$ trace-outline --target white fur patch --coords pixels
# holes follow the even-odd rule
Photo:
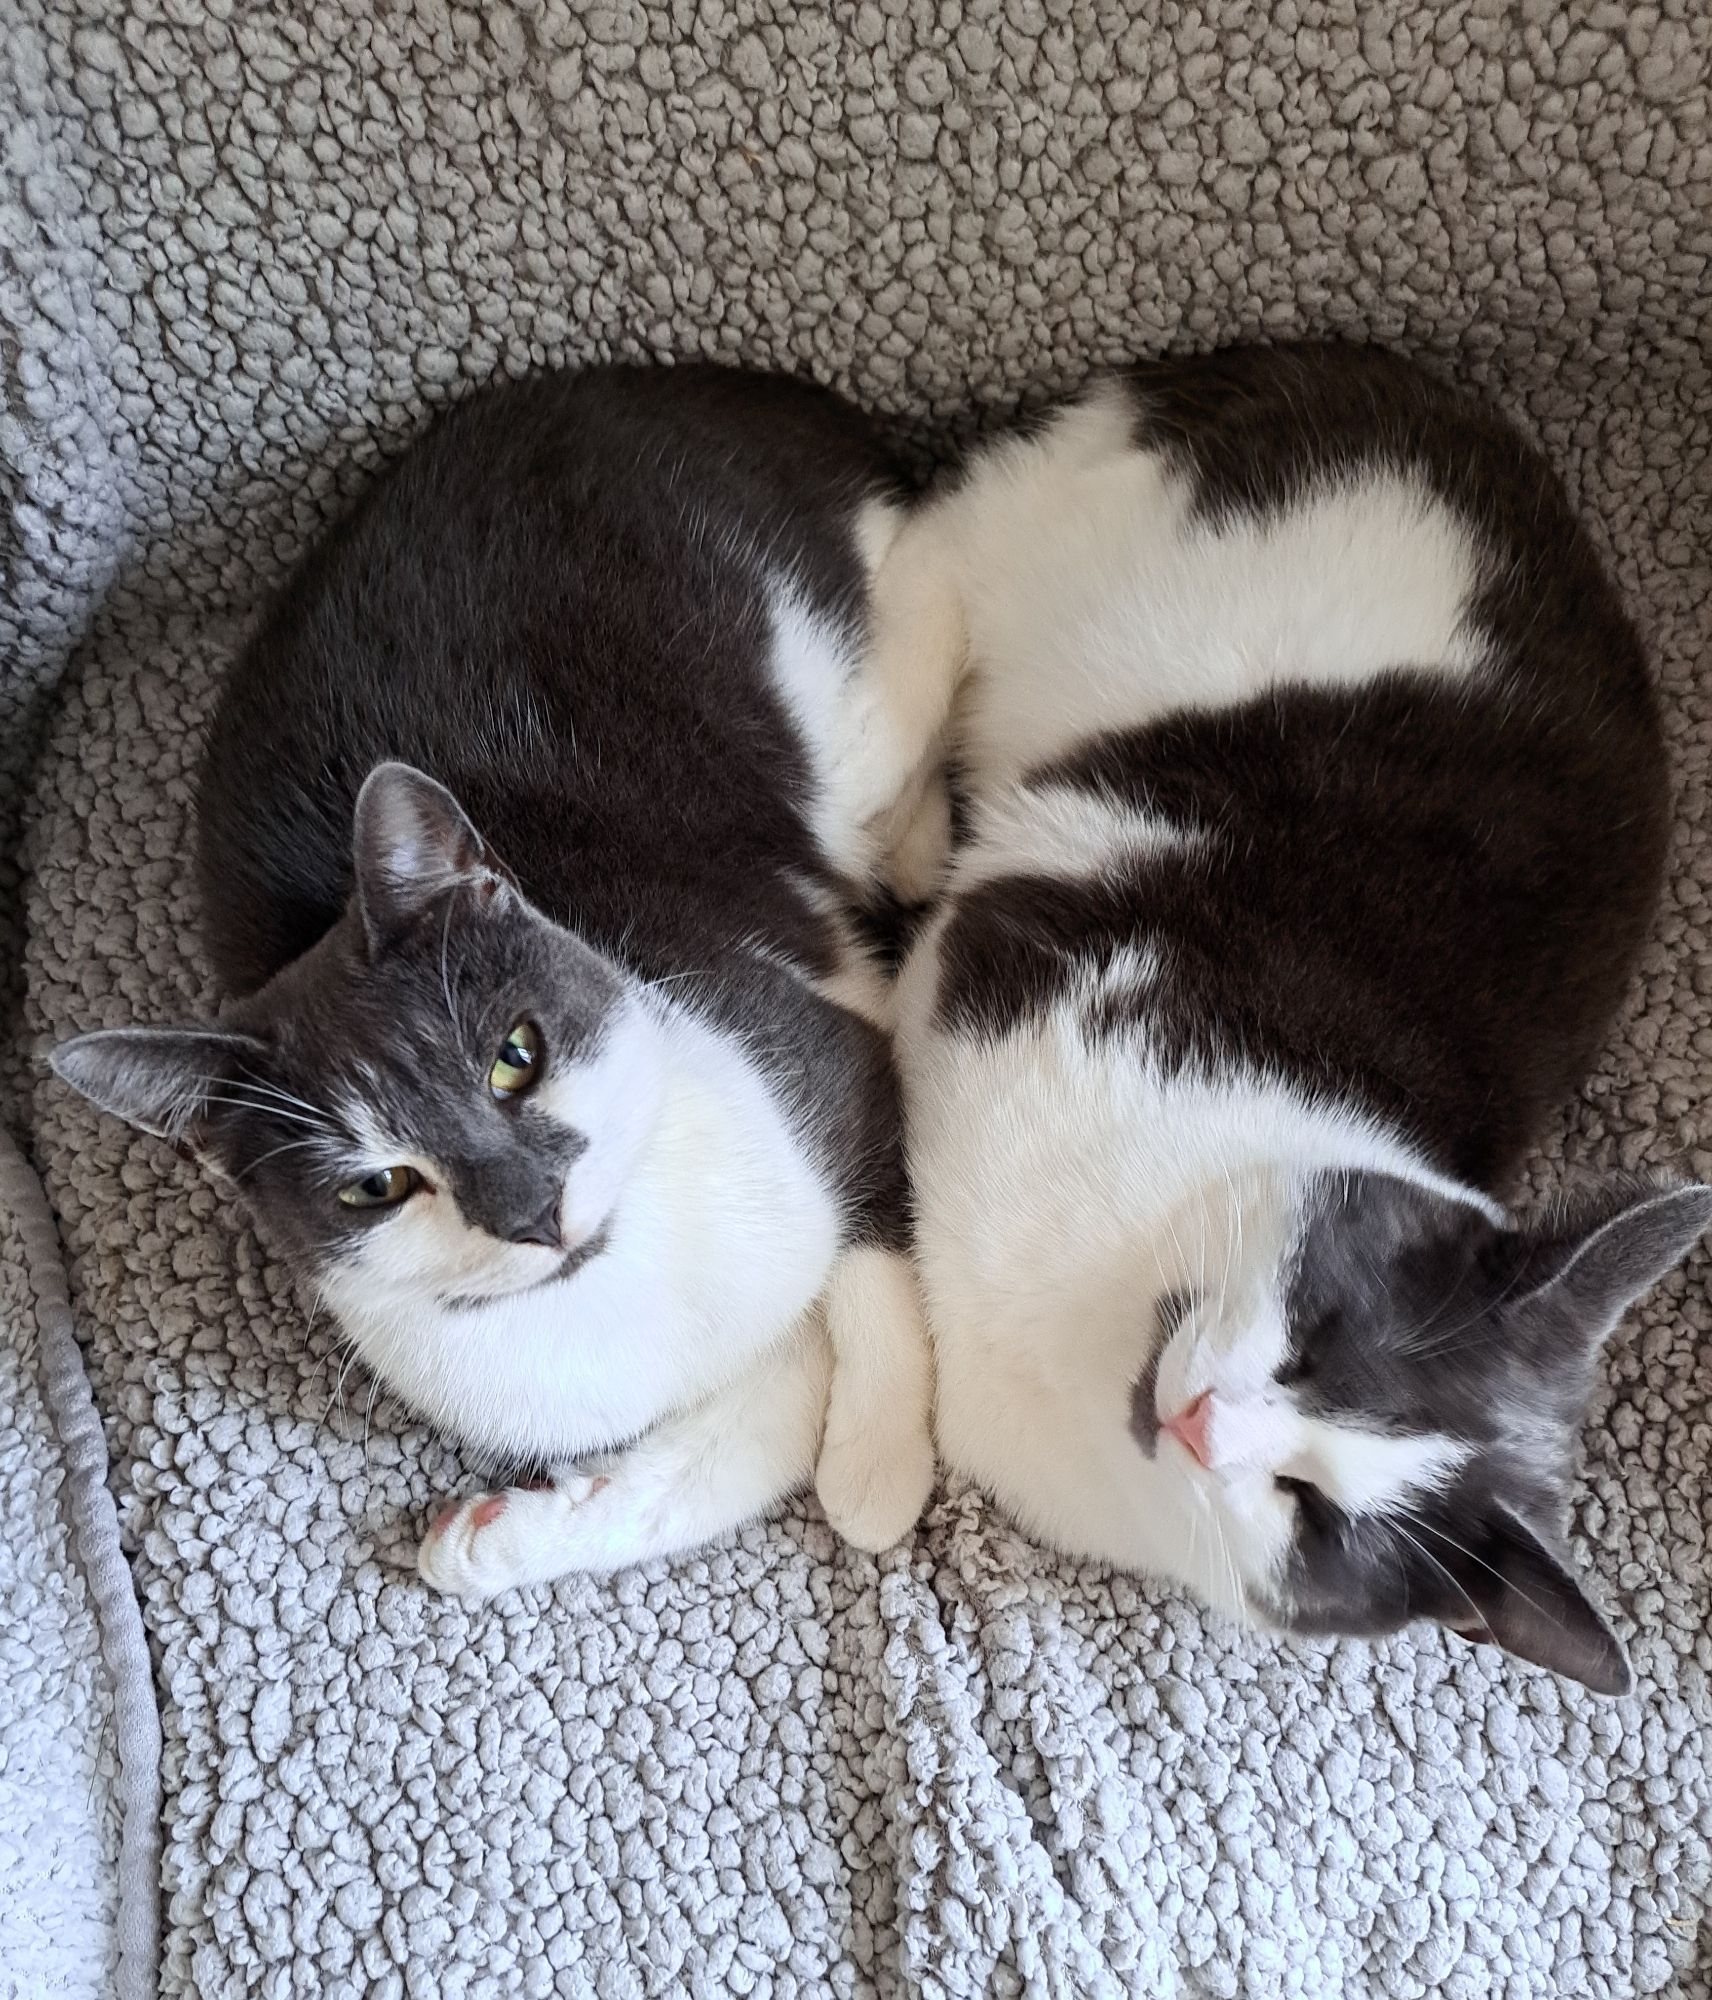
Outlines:
[[[1091,1038],[1081,1025],[1079,998],[997,1039],[946,1034],[931,1026],[933,930],[903,982],[901,1044],[918,1212],[918,1253],[937,1365],[937,1434],[944,1461],[991,1490],[1028,1529],[1061,1548],[1182,1581],[1211,1603],[1241,1614],[1275,1579],[1293,1538],[1294,1508],[1273,1481],[1306,1451],[1324,1463],[1328,1491],[1367,1507],[1443,1476],[1433,1445],[1314,1435],[1273,1380],[1286,1346],[1280,1296],[1300,1180],[1338,1167],[1396,1174],[1496,1214],[1494,1206],[1443,1179],[1362,1117],[1263,1078],[1166,1073],[1149,1059],[1144,1028]],[[1149,1459],[1129,1429],[1131,1392],[1159,1341],[1154,1302],[1172,1290],[1223,1302],[1184,1321],[1159,1357],[1155,1400],[1162,1418],[1213,1391],[1210,1475],[1167,1437]]]
[[[1326,485],[1265,520],[1236,516],[1212,524],[1191,515],[1192,488],[1159,454],[1134,445],[1138,409],[1121,384],[1105,383],[1027,440],[1012,439],[977,458],[964,480],[923,517],[935,544],[915,559],[954,575],[967,629],[969,668],[960,735],[979,791],[991,797],[1029,770],[1097,732],[1140,725],[1174,710],[1232,705],[1282,682],[1353,687],[1400,666],[1462,677],[1478,669],[1485,653],[1466,616],[1487,571],[1470,527],[1416,478],[1381,467]]]
[[[554,1107],[591,1140],[567,1176],[567,1212],[605,1229],[605,1248],[569,1276],[549,1283],[559,1256],[538,1246],[498,1244],[461,1224],[448,1194],[414,1198],[364,1234],[359,1251],[324,1272],[321,1291],[369,1366],[418,1411],[481,1448],[566,1458],[631,1435],[721,1387],[786,1335],[821,1292],[839,1243],[839,1206],[769,1083],[746,1053],[683,1006],[649,995],[632,1001],[631,1032],[609,1032],[596,1062],[565,1073]],[[485,1302],[460,1309],[446,1299],[475,1296]]]
[[[1032,784],[983,801],[969,843],[956,860],[952,884],[954,892],[1007,876],[1047,876],[1071,880],[1094,879],[1128,863],[1183,851],[1201,842],[1199,830],[1180,827],[1159,815],[1135,809],[1107,795],[1064,784]]]
[[[1468,1447],[1454,1440],[1434,1435],[1395,1436],[1313,1421],[1304,1426],[1306,1436],[1301,1447],[1277,1469],[1286,1475],[1310,1480],[1345,1511],[1356,1515],[1387,1512],[1445,1483],[1467,1459]]]
[[[1084,1009],[1097,1009],[1109,1003],[1133,1003],[1157,981],[1160,975],[1161,962],[1157,951],[1147,944],[1126,944],[1119,947],[1093,967],[1080,997]]]
[[[920,746],[904,746],[882,682],[871,669],[856,638],[810,607],[790,577],[774,572],[765,582],[772,627],[771,669],[776,686],[801,735],[815,783],[811,819],[819,846],[830,862],[853,881],[870,880],[876,869],[876,821],[892,806],[915,768]]]

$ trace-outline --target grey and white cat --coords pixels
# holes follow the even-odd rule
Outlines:
[[[1175,1580],[1223,1610],[1301,1632],[1379,1633],[1430,1618],[1613,1693],[1629,1684],[1625,1654],[1568,1569],[1559,1532],[1598,1351],[1627,1305],[1680,1259],[1712,1217],[1712,1190],[1614,1181],[1544,1220],[1516,1227],[1499,1203],[1526,1150],[1595,1056],[1644,937],[1662,869],[1669,806],[1661,735],[1642,652],[1554,477],[1500,418],[1399,360],[1360,350],[1300,348],[1135,369],[976,455],[895,541],[877,584],[876,670],[924,734],[948,717],[968,810],[942,902],[902,973],[899,1036],[923,1281],[936,1350],[939,1452],[1054,1545]],[[903,854],[918,886],[948,819],[930,786]]]
[[[854,1543],[879,1549],[910,1529],[931,1486],[928,1355],[911,1264],[896,1088],[872,975],[840,910],[874,874],[874,822],[920,757],[863,669],[869,576],[901,519],[895,473],[862,417],[826,393],[786,380],[689,366],[548,376],[479,393],[429,431],[297,570],[225,684],[202,770],[197,841],[206,942],[226,1003],[216,1024],[92,1032],[59,1047],[54,1067],[102,1106],[191,1148],[241,1195],[297,1263],[371,1370],[438,1426],[488,1452],[553,1468],[548,1482],[465,1501],[431,1530],[420,1563],[431,1582],[471,1595],[698,1544],[814,1478],[832,1523]]]

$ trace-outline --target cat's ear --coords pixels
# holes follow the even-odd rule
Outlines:
[[[58,1045],[47,1058],[55,1073],[103,1109],[152,1134],[176,1143],[191,1141],[210,1102],[262,1049],[262,1045],[245,1036],[198,1028],[135,1028],[89,1032]]]
[[[1499,1507],[1474,1552],[1453,1558],[1449,1565],[1465,1603],[1441,1616],[1446,1627],[1471,1642],[1493,1642],[1516,1656],[1577,1681],[1598,1693],[1620,1697],[1632,1689],[1633,1675],[1623,1647],[1562,1562],[1528,1526],[1509,1510]]]
[[[1578,1338],[1584,1352],[1594,1352],[1609,1336],[1629,1307],[1684,1258],[1712,1221],[1712,1187],[1697,1184],[1662,1186],[1620,1179],[1584,1198],[1572,1221],[1540,1230],[1526,1248],[1520,1281],[1504,1308],[1508,1320],[1533,1325],[1546,1352],[1565,1353]]]
[[[483,843],[457,801],[445,787],[412,766],[392,761],[373,768],[363,785],[355,806],[353,845],[354,878],[361,919],[371,952],[382,949],[442,895],[466,880],[488,876]]]

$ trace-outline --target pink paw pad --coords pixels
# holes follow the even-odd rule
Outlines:
[[[483,1500],[474,1508],[471,1518],[472,1526],[478,1530],[491,1524],[505,1511],[506,1501],[503,1495],[495,1495]]]
[[[428,1539],[434,1539],[444,1533],[460,1511],[461,1503],[455,1503],[443,1510],[432,1522],[428,1531]]]

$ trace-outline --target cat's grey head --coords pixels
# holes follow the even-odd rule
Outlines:
[[[80,1035],[52,1052],[55,1071],[108,1111],[188,1147],[240,1191],[276,1241],[315,1277],[335,1311],[395,1315],[498,1298],[548,1282],[597,1252],[660,1095],[655,1020],[638,991],[612,964],[529,904],[496,865],[450,792],[411,767],[388,763],[371,773],[355,806],[352,891],[345,914],[316,945],[212,1026],[124,1029]]]
[[[1626,1692],[1632,1678],[1622,1648],[1573,1576],[1559,1537],[1599,1350],[1629,1305],[1681,1259],[1712,1219],[1712,1189],[1615,1182],[1529,1228],[1510,1228],[1479,1206],[1385,1174],[1312,1176],[1295,1187],[1262,1271],[1165,1301],[1162,1345],[1132,1401],[1132,1427],[1144,1448],[1175,1467],[1207,1521],[1208,1596],[1304,1633],[1384,1634],[1424,1617],[1610,1693]]]

